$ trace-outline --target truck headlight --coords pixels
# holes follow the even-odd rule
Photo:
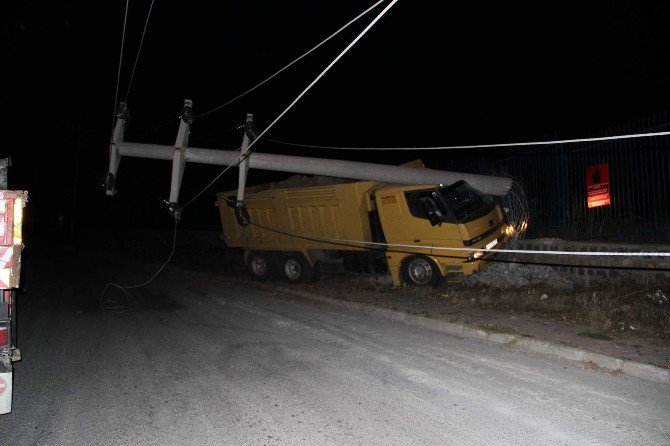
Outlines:
[[[513,235],[515,231],[514,227],[510,225],[508,225],[505,230],[506,235],[509,236]]]
[[[470,262],[476,260],[480,258],[484,255],[484,253],[480,251],[476,251],[478,252],[473,252],[469,253],[467,257],[467,261]]]

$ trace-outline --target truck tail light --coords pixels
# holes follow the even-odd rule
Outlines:
[[[10,342],[10,319],[11,315],[10,310],[10,300],[11,292],[4,291],[0,297],[0,352],[7,352]]]
[[[0,349],[4,347],[8,347],[9,345],[9,329],[8,324],[4,323],[5,324],[0,325]]]

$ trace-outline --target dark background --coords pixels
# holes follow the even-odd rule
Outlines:
[[[363,146],[474,144],[578,137],[641,116],[666,110],[670,93],[669,21],[670,4],[666,1],[563,2],[552,6],[531,2],[445,2],[402,0],[271,130],[270,136],[302,143]],[[1,11],[4,114],[2,154],[14,157],[9,186],[31,192],[26,222],[35,237],[42,234],[65,236],[91,228],[166,227],[172,224],[158,198],[168,196],[171,163],[124,158],[120,169],[118,198],[109,200],[95,183],[106,169],[125,0],[107,2],[3,1]],[[196,0],[180,2],[156,1],[128,102],[132,116],[126,135],[127,140],[173,144],[178,122],[160,126],[177,115],[185,98],[193,99],[196,115],[222,103],[249,88],[320,41],[373,2],[285,0],[241,1]],[[252,111],[261,130],[350,42],[377,13],[373,13],[259,90],[220,111],[195,121],[192,127],[191,146],[230,149],[238,146],[241,137],[234,132],[203,136],[241,123],[246,113]],[[422,156],[458,157],[464,154],[332,152],[301,150],[261,141],[259,151],[396,163]],[[218,214],[212,205],[214,192],[235,188],[237,173],[231,171],[184,214],[183,226],[198,229],[218,229]],[[119,100],[124,98],[150,0],[131,0]],[[216,175],[220,167],[188,165],[180,198],[185,202]],[[281,174],[251,171],[250,184],[282,178]]]

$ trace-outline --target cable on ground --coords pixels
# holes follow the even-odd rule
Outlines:
[[[133,285],[123,285],[113,282],[107,283],[100,296],[99,305],[101,310],[116,312],[121,313],[138,309],[137,302],[129,291],[130,290],[143,287],[151,283],[167,266],[170,262],[175,251],[177,236],[178,219],[174,219],[174,230],[171,250],[167,259],[149,279],[141,283]],[[125,300],[104,297],[110,287],[116,288],[120,290]]]

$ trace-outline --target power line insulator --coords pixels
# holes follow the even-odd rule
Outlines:
[[[180,116],[181,120],[185,122],[187,124],[192,124],[195,118],[192,107],[190,106],[186,105],[181,109]]]
[[[119,119],[124,120],[128,120],[130,116],[130,113],[127,104],[124,102],[120,102],[117,108],[116,113],[116,117]]]

